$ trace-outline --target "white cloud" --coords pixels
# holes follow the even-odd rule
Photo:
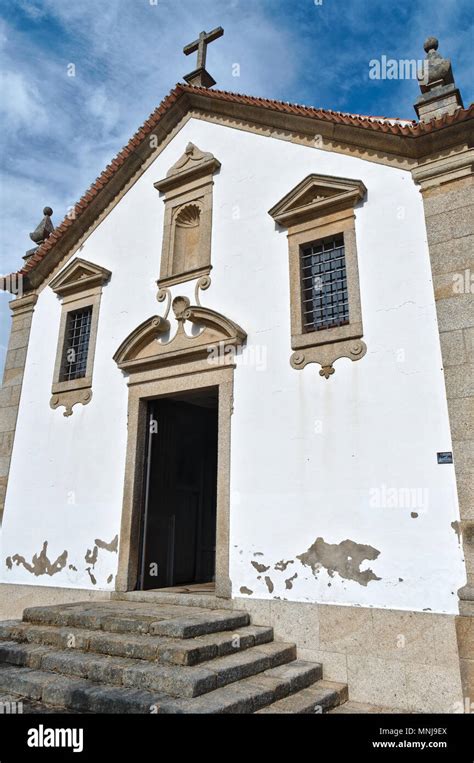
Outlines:
[[[91,115],[101,124],[102,129],[106,134],[116,127],[120,117],[120,109],[118,103],[109,97],[104,86],[100,86],[94,90],[88,99],[86,105]]]
[[[33,20],[39,20],[43,18],[46,14],[46,10],[36,3],[31,0],[17,0],[20,8],[27,16]]]
[[[47,113],[41,101],[40,94],[34,83],[27,80],[25,76],[19,72],[8,71],[0,72],[0,114],[7,130],[25,129],[28,133],[38,133],[46,129],[48,125]]]

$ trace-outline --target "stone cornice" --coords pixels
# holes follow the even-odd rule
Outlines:
[[[318,147],[321,141],[325,150],[353,154],[372,161],[410,169],[420,160],[426,161],[430,155],[472,142],[472,126],[474,115],[471,110],[463,110],[452,116],[424,125],[372,119],[308,108],[188,86],[178,85],[170,94],[106,169],[77,204],[75,219],[66,218],[32,257],[22,271],[25,291],[39,287],[63,259],[73,254],[79,241],[83,241],[120,198],[123,190],[136,180],[140,172],[155,158],[183,120],[190,117],[222,123],[230,127],[256,132],[280,139]]]
[[[412,175],[415,181],[420,184],[423,188],[439,185],[469,176],[473,174],[474,164],[474,149],[465,147],[464,150],[445,156],[432,159],[419,164],[412,169]]]

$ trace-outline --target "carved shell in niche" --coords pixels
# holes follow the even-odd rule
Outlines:
[[[176,218],[176,225],[180,227],[187,228],[197,227],[200,223],[200,219],[201,211],[198,205],[192,204],[181,209]]]

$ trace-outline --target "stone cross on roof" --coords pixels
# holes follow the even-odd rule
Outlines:
[[[183,78],[190,84],[207,88],[212,87],[216,82],[206,70],[207,45],[224,35],[224,29],[219,27],[208,33],[204,31],[201,32],[198,39],[184,47],[183,51],[186,56],[198,51],[197,64],[197,68]]]

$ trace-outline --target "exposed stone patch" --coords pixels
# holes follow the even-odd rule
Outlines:
[[[93,585],[97,585],[97,581],[95,577],[92,572],[90,567],[89,567],[87,568],[86,569],[87,574],[88,572],[90,578]]]
[[[286,589],[292,589],[293,587],[293,582],[298,576],[298,574],[296,572],[293,576],[285,580],[285,585]]]
[[[45,541],[40,554],[34,554],[31,563],[27,562],[23,556],[16,554],[12,557],[12,561],[18,566],[22,565],[26,570],[36,576],[47,575],[53,576],[59,572],[66,566],[68,553],[66,550],[52,563],[47,555],[47,550],[48,542]]]
[[[87,564],[92,565],[92,567],[94,567],[97,561],[98,557],[98,547],[95,545],[92,552],[89,548],[88,548],[84,558]]]
[[[241,586],[243,587],[240,587],[240,593],[247,595],[249,595],[253,594],[253,591],[245,586]]]
[[[6,559],[6,565],[9,570],[11,570],[13,566],[12,560],[10,556],[9,555]]]
[[[118,535],[116,535],[110,543],[108,543],[100,539],[95,539],[94,544],[93,550],[88,549],[84,557],[87,564],[91,565],[93,569],[97,563],[99,548],[113,553],[113,552],[118,553]]]
[[[411,512],[411,518],[418,518],[418,516],[419,516],[417,512]]]
[[[112,582],[113,578],[113,574],[110,574],[107,579],[107,583],[110,584]]]
[[[274,565],[274,569],[280,571],[285,571],[289,564],[293,564],[295,560],[289,560],[287,561],[281,560]]]
[[[460,522],[458,521],[453,521],[452,523],[451,521],[451,526],[456,534],[458,539],[459,544],[461,541],[461,529]]]
[[[256,557],[257,556],[264,556],[263,552],[255,552],[253,555]]]
[[[69,570],[76,571],[77,571],[77,569],[73,564],[69,564]]]
[[[252,566],[260,573],[266,572],[266,571],[270,569],[270,565],[267,566],[254,561],[251,561]]]
[[[266,576],[265,577],[264,579],[268,589],[269,593],[272,593],[274,589],[274,585],[270,577]]]
[[[114,553],[112,552],[118,553],[118,533],[110,543],[105,542],[100,539],[95,539],[95,544],[98,548]]]
[[[308,550],[297,557],[303,564],[311,568],[315,577],[321,566],[325,568],[332,578],[336,572],[343,578],[356,581],[365,587],[372,580],[380,580],[371,569],[360,571],[360,565],[365,559],[374,560],[379,556],[380,551],[368,545],[355,543],[354,541],[347,539],[338,544],[327,544],[322,537],[318,537]]]

